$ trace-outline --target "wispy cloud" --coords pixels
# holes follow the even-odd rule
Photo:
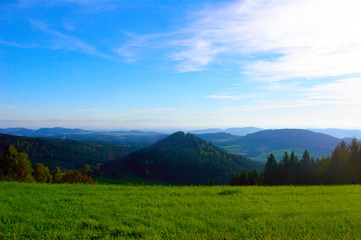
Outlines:
[[[155,112],[170,111],[176,110],[176,108],[154,108],[150,109],[143,109],[133,110],[130,112],[137,113],[144,113]]]
[[[74,111],[79,112],[97,112],[102,110],[99,108],[87,108],[85,109],[77,109]]]
[[[216,99],[231,99],[233,100],[237,98],[237,96],[225,95],[210,95],[208,96],[207,97],[207,98]]]
[[[26,49],[39,47],[39,45],[37,44],[21,43],[12,42],[8,41],[3,41],[5,40],[0,39],[0,44],[13,47],[22,48]]]
[[[201,70],[212,64],[218,64],[231,59],[240,62],[240,67],[251,77],[261,80],[284,80],[292,78],[304,77],[308,78],[328,76],[336,76],[361,72],[357,61],[361,56],[361,34],[358,30],[361,17],[358,10],[361,6],[361,2],[357,0],[350,0],[346,2],[335,0],[287,0],[283,1],[269,0],[243,0],[204,10],[198,14],[198,19],[179,31],[168,43],[178,49],[172,56],[174,60],[179,61],[178,70],[182,72]]]
[[[258,91],[260,92],[248,93],[237,93],[239,94],[233,93],[234,94],[228,93],[223,93],[211,95],[206,96],[206,98],[208,98],[218,100],[256,100],[268,98],[271,95],[268,93]]]
[[[309,89],[306,95],[309,99],[322,100],[333,100],[338,102],[344,105],[358,105],[361,110],[361,96],[360,92],[361,86],[361,77],[357,77],[353,78],[340,79],[333,82],[329,83],[320,84]]]
[[[116,0],[55,0],[51,1],[43,0],[21,0],[17,2],[16,6],[22,8],[28,8],[41,6],[42,7],[55,7],[69,4],[81,6],[81,7],[86,8],[86,12],[102,11],[106,10],[110,10],[114,9],[116,5],[119,5]]]
[[[0,109],[9,109],[13,110],[16,109],[16,106],[11,104],[0,104]]]
[[[54,30],[45,23],[41,21],[37,20],[31,20],[31,24],[35,27],[48,34],[52,37],[50,43],[44,43],[43,47],[47,47],[53,49],[62,49],[70,51],[78,51],[103,58],[112,60],[116,60],[115,58],[96,49],[96,47],[83,41],[76,37],[70,36],[59,31]]]
[[[259,111],[261,112],[265,110],[286,109],[286,108],[293,109],[297,109],[309,107],[318,106],[328,104],[332,104],[339,103],[339,101],[329,99],[327,100],[306,100],[290,99],[289,103],[285,103],[281,101],[265,101],[265,103],[260,102],[259,104],[246,105],[230,106],[226,108],[228,110],[226,111],[245,112],[250,112]]]

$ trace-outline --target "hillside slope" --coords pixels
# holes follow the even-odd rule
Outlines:
[[[0,133],[19,136],[36,137],[42,137],[64,139],[68,139],[84,141],[109,142],[113,143],[126,144],[137,144],[141,148],[149,145],[161,139],[165,138],[168,134],[164,134],[155,132],[133,131],[94,131],[79,129],[75,129],[55,127],[56,128],[41,128],[37,130],[33,130],[24,128],[14,128],[0,129]]]
[[[93,165],[101,164],[105,162],[120,158],[129,153],[138,149],[138,147],[133,145],[123,145],[108,143],[87,142],[71,140],[64,140],[48,138],[35,138],[16,136],[4,134],[0,134],[0,149],[1,153],[4,152],[8,141],[19,149],[21,149],[27,153],[32,163],[43,163],[51,168],[55,168],[57,166],[67,169],[77,169],[82,167],[86,164]]]
[[[166,181],[177,184],[200,184],[212,179],[217,184],[228,184],[233,171],[238,174],[245,170],[251,170],[255,168],[261,170],[264,166],[257,162],[248,159],[242,156],[228,153],[226,151],[190,134],[185,134],[182,132],[177,132],[162,140],[161,140],[150,146],[132,153],[117,161],[113,161],[104,165],[103,170],[108,174],[114,176],[119,175],[125,171],[144,177]]]
[[[234,136],[225,133],[211,134],[206,134],[198,135],[199,137],[208,141],[217,146],[221,147],[230,152],[244,155],[246,157],[261,161],[265,161],[271,152],[275,154],[278,159],[283,155],[284,151],[294,151],[298,154],[302,154],[303,150],[308,150],[314,158],[331,155],[332,150],[342,140],[325,134],[313,132],[308,130],[296,129],[281,129],[279,130],[267,130],[261,131],[241,137]]]

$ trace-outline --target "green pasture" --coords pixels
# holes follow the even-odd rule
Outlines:
[[[361,186],[292,186],[272,187],[190,186],[98,185],[34,184],[0,182],[0,239],[361,239]]]

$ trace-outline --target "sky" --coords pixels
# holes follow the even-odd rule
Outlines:
[[[264,128],[328,128],[361,129],[361,13],[361,1],[357,0],[191,0],[121,0],[27,0],[13,1],[2,0],[0,7],[0,128],[17,127],[35,128],[48,127],[62,127],[92,129],[194,129],[240,127],[254,126]]]

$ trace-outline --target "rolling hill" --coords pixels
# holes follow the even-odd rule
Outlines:
[[[197,130],[190,131],[190,133],[195,134],[200,134],[219,133],[224,132],[222,133],[227,133],[238,136],[243,136],[263,130],[264,129],[253,127],[245,127],[241,128],[228,128],[223,130],[218,128],[211,128],[207,129]]]
[[[354,138],[361,139],[361,130],[349,130],[341,129],[330,128],[326,129],[308,129],[315,132],[317,132],[322,133],[333,136],[339,138]]]
[[[84,141],[109,142],[113,143],[126,144],[137,144],[140,148],[151,144],[169,135],[160,133],[155,132],[135,131],[94,131],[79,129],[74,129],[55,127],[57,128],[41,128],[37,130],[33,130],[24,128],[16,128],[0,129],[0,133],[8,134],[12,135],[32,137],[42,137],[64,139],[68,139]]]
[[[239,137],[225,133],[205,134],[198,135],[199,137],[212,143],[217,146],[221,147],[232,153],[241,154],[252,159],[265,162],[268,156],[272,151],[279,161],[285,150],[291,151],[295,151],[295,153],[300,155],[304,150],[308,150],[314,158],[330,155],[335,146],[342,140],[325,134],[313,132],[308,130],[296,129],[281,129],[279,130],[267,130],[261,131],[241,137]]]
[[[105,164],[102,169],[109,175],[118,177],[125,172],[129,172],[145,178],[161,180],[176,184],[200,184],[212,179],[217,184],[228,184],[233,171],[238,174],[245,170],[247,171],[255,168],[261,170],[263,165],[239,155],[231,154],[191,134],[185,134],[182,132],[177,132],[164,139],[157,142],[150,146],[134,152],[124,157],[120,160],[113,161]]]
[[[249,127],[250,128],[231,128],[224,130],[228,132],[217,132],[222,129],[206,129],[192,132],[204,133],[195,135],[231,153],[240,154],[244,156],[258,161],[265,162],[268,156],[272,151],[279,160],[285,151],[295,151],[298,155],[307,149],[314,158],[330,155],[334,148],[341,139],[324,134],[308,130],[296,129],[264,130],[260,131],[262,129]],[[42,128],[37,130],[33,130],[22,128],[10,128],[8,129],[0,129],[0,132],[16,135],[39,137],[80,140],[81,141],[105,142],[123,145],[130,145],[134,149],[140,149],[144,147],[149,146],[159,140],[163,139],[169,135],[156,132],[134,131],[105,131],[101,132],[78,129],[56,128]],[[334,129],[328,129],[327,131],[340,134],[343,136],[353,135],[357,134],[357,131]],[[244,136],[239,136],[248,132],[254,132]],[[349,143],[352,139],[345,139]]]
[[[124,145],[109,143],[90,142],[71,140],[66,140],[47,138],[42,138],[24,137],[4,134],[0,134],[0,149],[1,153],[4,152],[8,141],[19,149],[21,149],[27,153],[31,162],[34,163],[43,163],[53,169],[58,166],[64,169],[76,169],[84,167],[85,164],[90,165],[94,165],[101,164],[105,162],[120,158],[125,155],[140,148],[138,145]]]

